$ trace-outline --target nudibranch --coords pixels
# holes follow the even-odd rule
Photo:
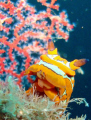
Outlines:
[[[68,102],[71,96],[74,86],[74,82],[75,70],[79,68],[80,66],[84,65],[87,61],[87,59],[76,59],[70,62],[69,62],[65,59],[59,56],[58,51],[57,53],[57,48],[55,48],[54,44],[51,39],[48,42],[48,53],[40,56],[40,60],[39,63],[31,65],[26,71],[25,69],[25,75],[36,75],[36,79],[31,88],[26,91],[27,94],[29,94],[29,92],[33,92],[33,88],[36,88],[36,91],[43,93],[56,103],[59,103],[61,101]]]

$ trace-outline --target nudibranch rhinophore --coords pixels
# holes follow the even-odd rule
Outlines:
[[[59,103],[61,101],[68,102],[71,96],[73,89],[74,85],[74,81],[75,71],[77,69],[81,66],[85,64],[87,61],[87,59],[80,59],[78,60],[76,59],[70,62],[69,62],[65,59],[64,59],[58,55],[57,48],[55,48],[54,44],[51,39],[48,42],[48,54],[40,56],[40,62],[36,64],[32,65],[26,70],[25,71],[25,75],[36,75],[36,79],[31,88],[26,91],[27,94],[29,94],[29,92],[33,92],[33,88],[36,88],[36,91],[44,93],[47,96],[56,103]]]

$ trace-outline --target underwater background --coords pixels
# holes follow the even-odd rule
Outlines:
[[[86,98],[86,99],[89,104],[89,108],[84,106],[82,103],[80,106],[75,104],[75,103],[70,105],[71,108],[72,106],[71,113],[72,113],[71,116],[72,118],[77,115],[80,116],[82,114],[87,114],[87,119],[91,120],[91,1],[89,0],[59,0],[57,1],[61,3],[60,9],[64,9],[67,10],[68,15],[70,20],[75,22],[76,26],[73,31],[73,32],[70,33],[70,35],[69,39],[67,43],[65,41],[61,40],[56,42],[55,45],[57,46],[58,50],[60,53],[63,52],[66,54],[67,54],[67,60],[70,61],[77,58],[78,59],[82,58],[86,58],[89,59],[89,62],[85,65],[82,67],[85,73],[83,74],[85,75],[77,74],[75,77],[75,86],[71,98]]]
[[[70,34],[70,36],[68,42],[66,42],[63,40],[62,39],[55,42],[55,46],[59,49],[58,50],[62,57],[66,58],[69,61],[73,61],[71,60],[85,58],[89,59],[89,62],[81,68],[84,70],[84,75],[82,75],[78,73],[77,74],[75,77],[75,85],[71,98],[86,98],[86,100],[89,104],[89,107],[85,107],[84,103],[83,105],[82,103],[80,106],[75,103],[73,103],[69,104],[70,109],[69,109],[71,113],[70,117],[74,119],[77,114],[79,117],[83,114],[86,114],[87,116],[87,120],[91,120],[91,84],[91,48],[91,0],[59,0],[56,2],[60,4],[59,12],[60,11],[64,10],[67,11],[68,17],[72,24],[74,21],[75,25],[74,29]],[[28,0],[28,2],[35,6],[38,11],[44,9],[44,7],[40,4],[35,1],[37,0]],[[14,2],[17,0],[10,0]],[[49,1],[51,0],[47,0]]]
[[[69,18],[72,23],[74,22],[75,23],[75,27],[73,31],[73,32],[70,33],[70,36],[68,42],[66,42],[63,40],[59,40],[55,42],[55,45],[58,49],[59,53],[69,61],[76,59],[86,58],[89,59],[89,62],[81,68],[84,70],[84,75],[78,74],[75,77],[75,84],[73,92],[71,98],[86,98],[87,102],[89,103],[89,107],[85,107],[84,104],[81,104],[80,106],[75,103],[68,104],[70,105],[68,106],[72,108],[71,110],[70,108],[71,116],[69,117],[75,118],[76,115],[80,116],[79,117],[83,114],[87,114],[87,120],[91,120],[91,0],[59,0],[56,2],[60,4],[60,6],[59,11],[66,10],[67,13]],[[43,6],[38,6],[41,4],[36,3],[36,0],[31,1],[29,2],[34,5],[36,4],[36,8],[39,10],[41,10]]]

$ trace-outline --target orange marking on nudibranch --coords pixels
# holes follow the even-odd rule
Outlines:
[[[58,67],[62,70],[67,74],[73,76],[75,75],[75,71],[73,71],[73,70],[69,68],[65,65],[55,60],[53,60],[49,58],[45,55],[41,55],[40,58],[44,61],[48,63],[53,64]],[[61,60],[64,61],[64,60],[65,59]],[[66,60],[65,61],[66,63]]]
[[[44,89],[44,93],[52,100],[56,103],[59,103],[60,102],[60,98],[57,94],[57,90],[56,92],[55,88],[51,89]]]

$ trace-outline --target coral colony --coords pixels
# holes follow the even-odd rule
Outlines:
[[[24,70],[28,68],[31,64],[36,63],[37,63],[41,54],[45,54],[47,50],[47,41],[51,38],[52,40],[59,39],[65,39],[65,41],[67,41],[69,37],[69,33],[73,28],[74,26],[70,24],[66,13],[64,12],[66,11],[59,12],[58,11],[59,9],[59,5],[57,4],[56,3],[57,0],[51,0],[50,4],[49,2],[48,4],[47,0],[37,0],[39,3],[46,7],[47,8],[43,11],[36,11],[35,7],[34,7],[28,3],[27,2],[26,0],[19,0],[15,3],[10,0],[1,0],[0,5],[0,77],[4,78],[5,76],[9,75],[9,74],[18,79],[17,84],[20,85],[21,85],[23,74],[24,76]],[[31,79],[28,75],[27,78],[31,83],[32,81]],[[57,11],[58,15],[55,14],[55,11]]]

